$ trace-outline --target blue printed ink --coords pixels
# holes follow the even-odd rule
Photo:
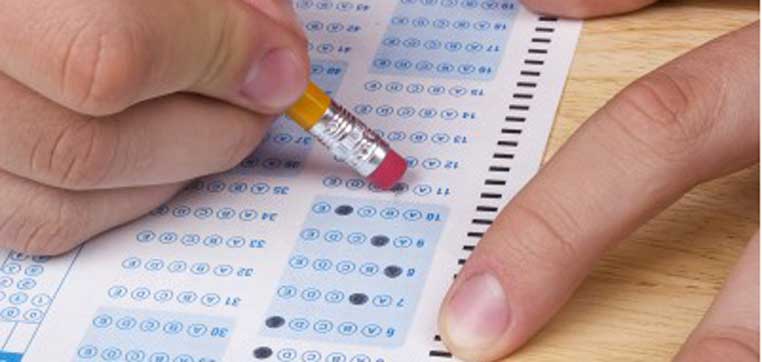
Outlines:
[[[402,344],[413,317],[420,294],[425,282],[436,245],[447,217],[447,211],[444,207],[436,205],[331,197],[319,197],[313,203],[285,270],[262,325],[262,336],[380,346],[398,346]]]
[[[403,75],[420,77],[445,78],[475,80],[490,80],[494,78],[504,55],[506,45],[518,6],[515,0],[444,0],[440,1],[400,0],[370,66],[370,73]],[[402,86],[389,84],[387,90],[400,91]],[[429,90],[435,95],[444,94],[445,88]],[[381,84],[370,85],[372,91],[377,89]],[[419,91],[423,91],[423,85]]]
[[[22,360],[23,355],[19,353],[1,352],[0,353],[0,362],[21,362]]]
[[[71,361],[121,361],[136,362],[140,361],[161,362],[221,361],[227,347],[233,327],[232,321],[225,318],[157,311],[115,308],[99,308],[89,328]]]
[[[65,280],[74,261],[79,252],[78,250],[52,260],[47,257],[37,256],[33,257],[25,254],[6,250],[6,256],[0,265],[0,324],[4,328],[0,336],[0,362],[15,362],[22,361],[23,357],[36,335],[37,330],[45,318],[49,308]]]

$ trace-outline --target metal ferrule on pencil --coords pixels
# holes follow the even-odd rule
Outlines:
[[[308,131],[313,135],[332,152],[337,160],[344,161],[364,177],[371,175],[379,166],[387,155],[390,149],[388,144],[350,112],[332,100],[321,119]]]

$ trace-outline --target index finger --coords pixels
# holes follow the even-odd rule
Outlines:
[[[440,316],[440,325],[445,341],[455,354],[468,360],[491,361],[515,350],[542,327],[565,302],[605,250],[679,197],[697,183],[740,169],[758,160],[759,130],[759,89],[758,28],[754,24],[716,40],[664,66],[628,87],[588,120],[539,173],[503,210],[467,262],[445,299]]]
[[[307,86],[308,62],[306,40],[294,27],[284,24],[282,17],[289,15],[282,11],[278,12],[280,19],[274,19],[260,9],[238,0],[137,0],[129,1],[65,0],[52,2],[40,0],[8,0],[0,14],[0,71],[42,94],[47,98],[78,112],[93,115],[114,114],[142,101],[177,92],[188,91],[213,97],[261,113],[276,114],[295,101]],[[264,6],[274,10],[283,6]]]

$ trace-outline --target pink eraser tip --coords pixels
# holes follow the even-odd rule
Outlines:
[[[389,190],[401,179],[407,168],[406,161],[398,154],[392,150],[389,151],[381,163],[373,173],[366,178],[381,190]]]

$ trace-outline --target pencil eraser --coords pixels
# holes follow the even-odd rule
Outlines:
[[[389,150],[387,154],[375,171],[368,176],[367,179],[380,189],[385,190],[389,190],[401,179],[407,168],[406,161],[398,154],[394,150]]]

